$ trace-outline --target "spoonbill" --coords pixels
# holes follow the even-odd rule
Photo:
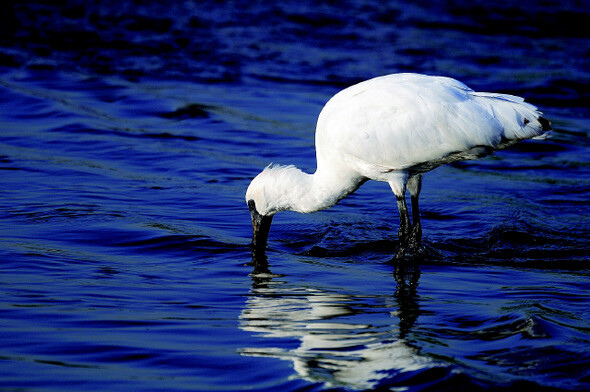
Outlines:
[[[280,211],[288,210],[309,213],[329,208],[355,191],[369,179],[388,183],[396,198],[400,221],[398,233],[399,243],[397,258],[420,251],[422,232],[418,202],[423,174],[441,165],[462,160],[481,158],[524,139],[541,139],[547,137],[551,128],[549,122],[536,107],[513,95],[475,91],[453,78],[404,73],[382,76],[358,83],[339,92],[330,99],[319,114],[315,137],[317,168],[314,174],[307,174],[293,166],[269,165],[251,181],[245,197],[251,215],[253,231],[251,246],[256,250],[265,249],[273,216]],[[410,192],[412,215],[411,221],[406,202],[406,190]]]

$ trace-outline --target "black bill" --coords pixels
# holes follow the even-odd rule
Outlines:
[[[257,212],[254,200],[249,200],[248,205],[250,212],[252,221],[253,233],[251,245],[253,249],[265,249],[272,221],[272,215],[268,216],[263,216]]]

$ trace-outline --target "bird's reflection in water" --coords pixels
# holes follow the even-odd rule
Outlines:
[[[416,299],[418,282],[420,275],[420,270],[417,264],[413,262],[399,261],[395,264],[394,277],[397,283],[396,291],[394,295],[397,300],[398,308],[397,314],[399,318],[399,339],[406,339],[407,334],[411,329],[420,313],[419,307]]]
[[[286,277],[271,274],[265,254],[253,254],[252,290],[240,317],[242,330],[258,333],[265,337],[285,340],[274,347],[243,348],[242,353],[246,355],[272,357],[291,361],[298,376],[312,382],[322,382],[329,386],[345,386],[362,389],[373,388],[387,379],[405,372],[412,372],[436,366],[431,359],[420,355],[418,350],[408,342],[407,337],[420,312],[416,298],[418,281],[420,273],[416,265],[402,263],[396,266],[394,274],[397,287],[394,294],[359,295],[328,291],[316,286],[298,287],[291,285]]]

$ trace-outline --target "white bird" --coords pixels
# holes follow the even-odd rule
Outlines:
[[[307,174],[292,166],[270,165],[254,178],[247,189],[245,198],[251,214],[253,230],[252,245],[253,249],[265,249],[273,215],[285,210],[309,213],[328,208],[355,191],[369,179],[388,183],[396,197],[400,217],[398,258],[421,249],[421,229],[418,200],[421,188],[422,174],[444,164],[463,160],[480,158],[525,139],[547,137],[551,129],[550,123],[535,106],[525,102],[523,98],[505,94],[475,92],[464,84],[451,78],[411,74],[392,74],[368,80],[342,90],[329,100],[319,115],[316,131],[316,148],[317,168],[314,174]],[[411,196],[413,225],[410,219],[405,197],[407,188]]]

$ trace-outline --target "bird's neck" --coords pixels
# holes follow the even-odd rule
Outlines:
[[[280,209],[291,210],[303,213],[309,213],[325,209],[333,206],[339,201],[353,192],[365,181],[362,178],[354,176],[340,175],[334,173],[326,174],[322,171],[318,170],[313,174],[308,174],[296,169],[291,173],[291,177],[289,181],[282,184],[277,189],[284,201],[284,206]]]

